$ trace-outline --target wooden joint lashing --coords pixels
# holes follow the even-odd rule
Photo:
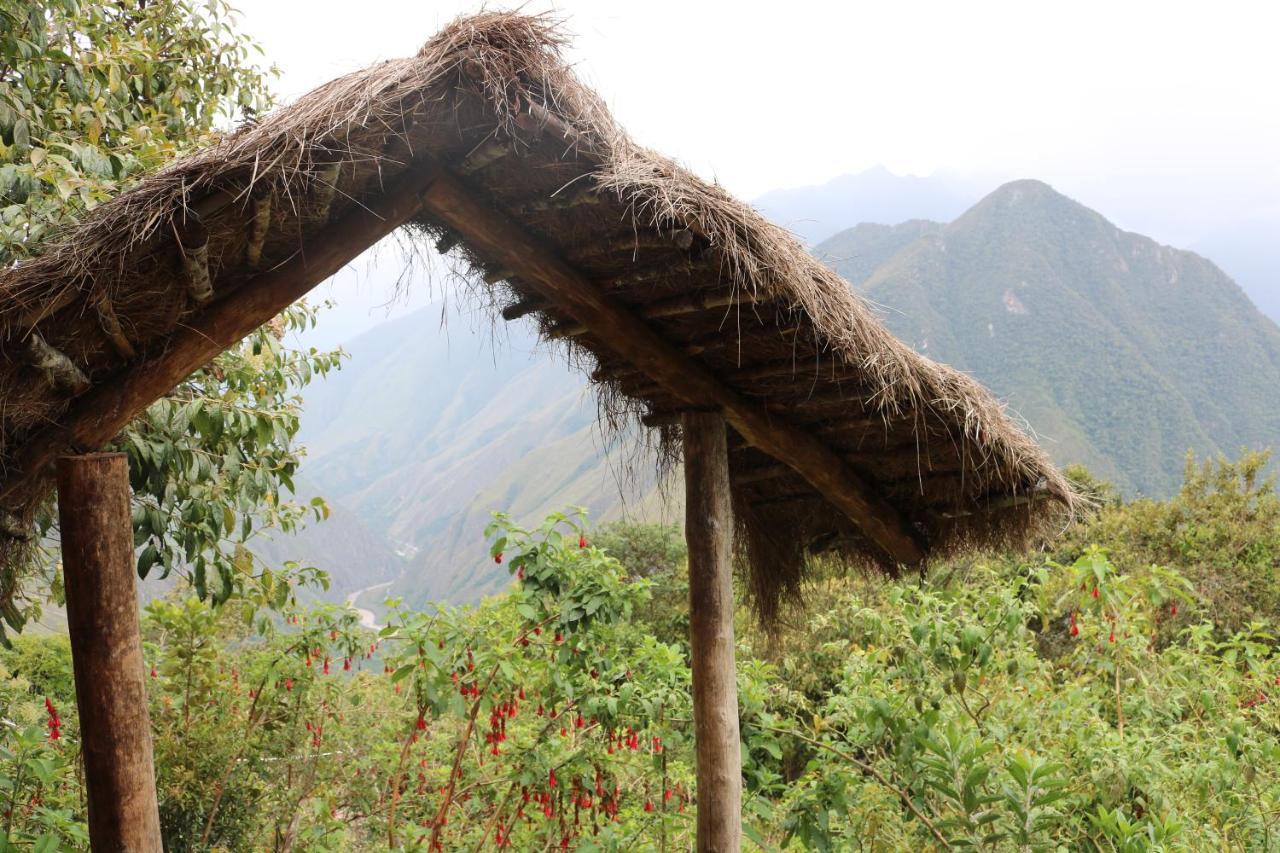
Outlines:
[[[178,227],[177,232],[180,259],[188,293],[197,304],[204,304],[211,300],[214,292],[209,267],[209,234],[196,212],[188,210],[185,219]]]
[[[100,325],[112,346],[120,357],[127,361],[133,359],[136,353],[134,346],[125,333],[115,310],[110,296],[105,289],[99,289],[96,293],[94,305]]]
[[[332,162],[318,167],[313,176],[314,187],[312,194],[317,220],[328,221],[331,206],[336,194],[341,167],[341,162]]]
[[[514,321],[547,307],[548,303],[544,299],[528,297],[519,300],[503,308],[501,314],[505,321]]]
[[[261,260],[262,253],[270,226],[272,210],[272,196],[268,193],[253,199],[248,240],[246,248],[246,262],[250,268],[257,268]]]
[[[464,175],[471,175],[503,159],[515,151],[511,141],[491,138],[481,144],[464,157],[458,168],[459,172]]]
[[[90,386],[89,378],[64,353],[50,345],[38,331],[32,330],[27,340],[27,352],[32,366],[43,374],[47,383],[52,387],[66,389],[78,395]]]

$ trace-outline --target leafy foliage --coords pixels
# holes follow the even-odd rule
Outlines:
[[[928,849],[1133,851],[1274,848],[1280,828],[1280,659],[1273,627],[1260,621],[1234,633],[1217,626],[1202,593],[1176,569],[1118,562],[1122,542],[1106,541],[1063,563],[999,559],[948,567],[925,579],[890,583],[828,575],[786,633],[757,652],[750,631],[739,645],[745,833],[761,850]],[[682,583],[679,570],[639,579],[590,537],[579,516],[556,515],[529,531],[499,513],[488,529],[489,557],[516,578],[510,592],[473,608],[412,610],[393,600],[386,626],[371,633],[350,609],[326,605],[249,626],[230,609],[180,595],[150,604],[144,621],[166,848],[406,849],[687,847],[692,834],[693,761],[688,649],[683,639],[658,640],[669,613],[651,622],[652,601]],[[4,734],[0,778],[18,780],[18,766],[36,754],[51,762],[44,778],[24,771],[12,801],[37,804],[15,811],[13,844],[54,836],[70,843],[82,829],[78,785],[65,755],[76,739],[64,644],[26,638],[0,661],[9,674],[0,687],[19,724]],[[42,690],[69,719],[63,739],[42,741]],[[1196,520],[1211,527],[1235,520],[1209,515]]]
[[[1235,461],[1218,458],[1197,462],[1191,455],[1186,458],[1183,485],[1172,498],[1162,501],[1139,499],[1125,504],[1103,490],[1099,494],[1106,501],[1095,518],[1071,532],[1058,546],[1060,558],[1072,560],[1093,542],[1107,542],[1117,562],[1127,566],[1165,565],[1177,567],[1195,587],[1220,630],[1231,632],[1242,630],[1255,620],[1272,619],[1280,612],[1280,503],[1274,475],[1268,475],[1270,453],[1246,453]]]
[[[37,253],[42,242],[58,229],[122,189],[143,172],[212,139],[216,122],[236,116],[251,117],[268,106],[267,73],[253,62],[258,47],[236,33],[234,16],[227,0],[117,0],[108,4],[73,0],[0,0],[0,265]]]
[[[0,0],[0,263],[12,263],[39,251],[44,241],[99,202],[124,189],[142,173],[216,137],[216,123],[236,117],[250,118],[270,104],[266,73],[252,61],[258,47],[236,32],[234,13],[225,1],[167,0],[161,3],[133,0],[104,4],[57,0],[32,3]],[[264,527],[290,532],[309,514],[322,519],[329,511],[319,498],[302,508],[289,499],[301,451],[293,442],[298,429],[299,389],[337,366],[340,354],[289,349],[284,334],[314,324],[315,312],[300,303],[195,374],[129,425],[115,445],[128,454],[135,499],[133,512],[139,575],[182,573],[200,597],[223,603],[233,595],[248,607],[285,606],[299,583],[324,581],[314,571],[293,565],[274,570],[255,560],[245,543]],[[16,630],[39,614],[46,589],[60,600],[56,553],[25,568],[39,576],[5,579],[13,600],[0,601],[3,623]],[[56,514],[50,506],[39,520],[43,544],[56,540]]]

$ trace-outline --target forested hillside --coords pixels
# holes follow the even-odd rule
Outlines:
[[[323,496],[352,511],[391,548],[404,555],[404,576],[393,589],[417,604],[434,600],[473,601],[506,585],[506,573],[473,553],[474,531],[483,527],[493,509],[501,508],[528,522],[564,505],[582,505],[603,522],[627,512],[642,518],[680,511],[656,500],[650,467],[627,465],[636,451],[631,444],[614,440],[597,427],[595,399],[561,357],[538,345],[532,327],[520,322],[495,328],[462,307],[437,304],[381,326],[345,345],[350,355],[339,373],[307,390],[302,439],[307,448],[304,475]],[[318,566],[341,578],[345,589],[386,581],[343,550],[343,559],[321,559]]]
[[[1237,454],[1242,449],[1280,444],[1280,332],[1229,278],[1206,259],[1121,230],[1097,214],[1036,181],[1019,181],[999,188],[949,225],[860,226],[832,237],[814,250],[879,306],[891,330],[929,356],[972,373],[1028,421],[1058,463],[1083,462],[1130,493],[1167,494],[1177,485],[1185,452]]]

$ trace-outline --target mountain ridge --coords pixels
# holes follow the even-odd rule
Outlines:
[[[1248,404],[1276,396],[1271,381],[1280,382],[1280,330],[1251,303],[1244,291],[1206,259],[1122,229],[1040,181],[1026,180],[1003,184],[946,227],[912,241],[867,275],[863,265],[836,257],[833,244],[846,254],[858,243],[851,228],[814,248],[878,306],[891,330],[925,354],[969,372],[1010,403],[1048,443],[1049,452],[1060,462],[1082,461],[1129,491],[1163,494],[1177,485],[1184,452],[1235,454],[1241,447],[1273,444],[1280,435],[1280,416],[1265,406]],[[1199,341],[1212,333],[1217,335],[1216,355],[1234,368],[1219,369]],[[1095,375],[1085,383],[1067,367],[1080,360],[1093,366]]]

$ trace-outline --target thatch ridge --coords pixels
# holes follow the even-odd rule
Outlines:
[[[568,38],[554,18],[496,11],[456,20],[407,59],[388,61],[335,80],[205,150],[171,164],[95,210],[39,256],[0,273],[0,480],[24,485],[3,507],[18,526],[29,525],[35,506],[47,493],[47,471],[13,470],[17,450],[66,411],[74,393],[33,384],[22,346],[35,329],[84,368],[91,384],[103,383],[128,365],[93,324],[91,307],[102,298],[115,305],[121,326],[141,351],[157,352],[182,318],[197,310],[181,292],[170,261],[197,213],[209,235],[210,269],[220,299],[251,285],[256,271],[245,264],[245,211],[268,197],[271,229],[263,265],[288,258],[317,224],[381,191],[423,151],[458,169],[481,163],[469,180],[489,200],[570,259],[611,235],[637,235],[629,258],[583,254],[577,266],[603,280],[612,278],[618,298],[641,309],[657,296],[729,291],[736,299],[726,307],[656,324],[670,337],[698,350],[738,334],[730,352],[700,356],[721,374],[764,363],[770,352],[792,353],[794,375],[743,387],[783,409],[825,388],[849,394],[848,403],[805,422],[816,429],[879,417],[883,430],[865,430],[841,452],[865,449],[867,477],[881,481],[875,447],[917,448],[916,476],[883,481],[937,555],[966,547],[1006,544],[1073,513],[1079,501],[1075,491],[995,399],[972,378],[917,354],[891,335],[866,303],[787,232],[726,192],[630,140],[560,57]],[[734,491],[756,590],[765,609],[799,582],[805,551],[818,547],[882,563],[875,550],[792,481],[776,489],[743,476]],[[600,383],[606,413],[661,419],[672,403],[611,361],[607,348],[544,305],[536,310],[544,332],[566,336]],[[417,232],[454,245],[496,301],[533,298],[516,276],[502,276],[438,223],[424,216]],[[594,195],[588,216],[573,209],[522,214],[519,199],[562,199],[585,189]],[[677,271],[658,283],[618,287],[619,272],[652,267],[675,260]],[[649,247],[640,234],[684,235],[675,249]],[[0,565],[12,568],[19,540],[9,537]],[[667,424],[658,433],[669,454],[679,433]],[[799,500],[802,512],[760,508]]]

